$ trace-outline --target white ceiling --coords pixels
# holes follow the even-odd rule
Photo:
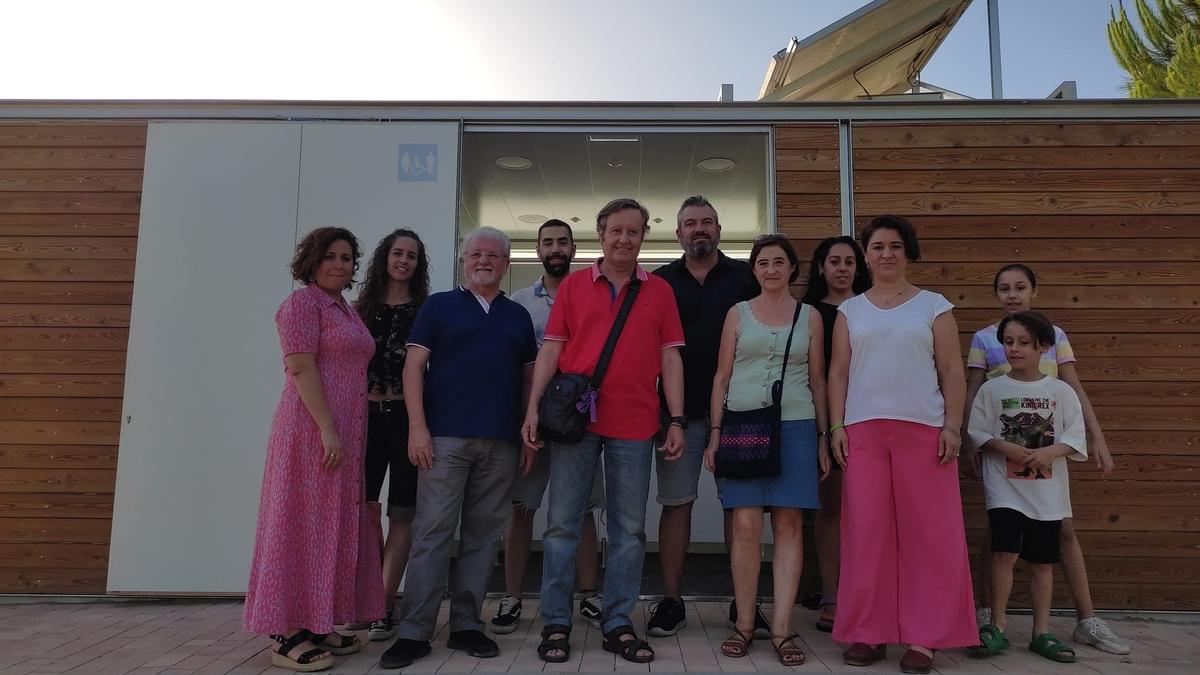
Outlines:
[[[607,132],[465,132],[462,149],[462,185],[459,220],[462,235],[482,225],[497,227],[517,241],[533,241],[543,218],[556,218],[572,223],[579,241],[594,240],[596,212],[614,197],[634,197],[651,211],[651,241],[674,241],[675,218],[682,199],[700,193],[717,207],[726,241],[748,240],[770,228],[771,219],[767,168],[768,135],[764,132]],[[715,157],[733,159],[734,167],[722,173],[707,173],[697,167],[698,161]],[[524,170],[505,170],[494,164],[499,156],[527,157],[534,165]],[[588,138],[636,138],[636,142],[598,142]]]

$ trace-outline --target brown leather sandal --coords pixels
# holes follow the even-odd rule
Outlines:
[[[748,633],[744,633],[741,629],[735,627],[733,632],[721,645],[721,653],[725,656],[731,658],[741,658],[747,656],[751,645],[754,640],[754,632],[752,628]]]
[[[806,660],[806,656],[802,650],[795,644],[794,640],[795,634],[785,636],[773,635],[771,639],[772,645],[776,651],[780,663],[785,666],[789,667],[803,665]]]

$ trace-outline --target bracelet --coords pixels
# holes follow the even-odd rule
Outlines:
[[[818,431],[817,434],[818,438],[830,436],[831,432],[822,431]]]
[[[685,425],[680,422],[676,421],[673,421],[669,422],[668,426],[673,426],[677,427],[681,429],[686,429]]]
[[[714,425],[710,427],[710,430],[722,431],[722,427],[719,425]]]
[[[831,426],[828,433],[831,434],[835,431],[839,430],[840,429],[845,429],[845,425],[843,424],[839,424]]]
[[[961,433],[959,429],[948,426],[945,426],[941,429],[944,431],[949,431],[955,435],[961,437]]]

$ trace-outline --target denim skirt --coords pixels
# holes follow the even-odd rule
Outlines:
[[[819,470],[817,455],[817,440],[815,419],[783,421],[781,431],[781,475],[771,478],[745,479],[717,479],[718,494],[724,509],[747,507],[778,507],[808,509],[820,509],[818,494]]]

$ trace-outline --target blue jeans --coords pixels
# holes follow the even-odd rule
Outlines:
[[[598,458],[603,451],[605,473],[607,528],[609,543],[603,587],[604,598],[601,625],[605,633],[619,627],[633,625],[629,617],[639,598],[645,547],[645,515],[654,449],[652,439],[638,441],[604,438],[588,432],[578,444],[554,443],[549,488],[548,525],[543,538],[544,560],[539,613],[546,625],[571,625],[573,591],[575,583],[575,562],[584,515]]]

